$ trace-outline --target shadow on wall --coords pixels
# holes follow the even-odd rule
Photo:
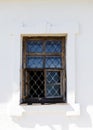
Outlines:
[[[41,110],[42,111],[38,111],[38,107],[37,105],[34,107],[37,107],[37,111],[33,111],[32,109],[32,113],[30,109],[30,108],[34,106],[33,105],[29,107],[29,108],[28,110],[25,106],[25,112],[20,117],[12,116],[12,121],[16,123],[23,128],[36,128],[37,126],[37,124],[40,128],[47,127],[47,129],[56,130],[68,130],[74,128],[92,128],[92,120],[88,112],[87,111],[87,106],[83,106],[82,110],[81,108],[81,112],[80,116],[76,116],[68,117],[65,115],[67,114],[61,111],[59,112],[57,111],[55,112],[51,110],[52,111],[47,111],[45,110],[45,112]],[[42,105],[41,108],[42,110]],[[46,107],[44,107],[45,108],[46,110]],[[47,106],[46,104],[45,106]]]

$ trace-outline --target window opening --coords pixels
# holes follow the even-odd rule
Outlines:
[[[24,35],[22,46],[23,44],[22,57],[22,97],[21,102],[24,103],[32,104],[33,103],[55,103],[66,102],[66,72],[65,53],[65,37],[25,37]]]

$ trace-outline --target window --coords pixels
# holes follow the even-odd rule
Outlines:
[[[59,37],[61,36],[41,36],[35,37],[37,36],[30,37],[24,36],[22,40],[22,92],[21,103],[28,103],[26,104],[39,103],[43,104],[46,103],[57,103],[66,102],[66,64],[65,57],[66,59],[65,45],[66,38],[65,36]]]

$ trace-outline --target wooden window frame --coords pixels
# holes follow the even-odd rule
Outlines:
[[[42,103],[40,104],[49,103],[65,103],[67,102],[67,98],[66,94],[67,96],[66,87],[66,36],[23,36],[22,41],[22,72],[21,76],[22,74],[21,85],[21,102],[20,102],[21,104],[25,103],[29,104],[36,103]],[[63,98],[41,98],[37,99],[27,98],[29,97],[25,96],[24,91],[25,87],[24,89],[24,77],[25,79],[24,75],[25,71],[29,70],[26,67],[26,57],[27,55],[32,56],[36,56],[34,55],[41,56],[46,56],[46,55],[45,53],[41,54],[43,53],[40,54],[40,53],[35,54],[37,53],[33,54],[35,53],[27,54],[26,51],[26,42],[28,39],[35,40],[42,40],[40,39],[47,40],[52,39],[52,40],[56,39],[56,40],[60,39],[58,40],[62,40],[63,44],[62,42],[62,53],[56,55],[55,53],[49,54],[48,53],[47,56],[60,56],[62,57],[62,61],[63,67],[60,69],[49,69],[49,68],[45,70],[44,68],[44,71],[48,70],[46,71],[60,71],[61,75],[61,79],[63,80],[63,94],[64,94]],[[26,90],[27,92],[27,87]],[[63,75],[63,79],[62,77]]]

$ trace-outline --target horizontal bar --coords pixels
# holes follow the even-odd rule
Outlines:
[[[44,39],[45,38],[50,38],[54,39],[54,38],[58,39],[58,38],[62,39],[67,37],[67,33],[56,33],[52,34],[48,33],[50,34],[21,34],[21,37],[25,39],[25,38],[30,39],[34,38],[32,39],[40,38]]]
[[[31,105],[33,103],[39,103],[43,104],[48,103],[66,103],[66,102],[63,97],[51,98],[46,97],[48,98],[41,97],[43,98],[32,98],[22,99],[20,104],[23,104],[28,103],[26,104]]]
[[[24,71],[45,71],[43,70],[50,71],[59,71],[57,72],[62,71],[66,69],[62,67],[61,69],[59,68],[23,68]]]
[[[55,53],[26,53],[26,56],[47,56],[45,57],[50,56],[58,56],[62,57],[62,53],[57,53],[59,52]]]

